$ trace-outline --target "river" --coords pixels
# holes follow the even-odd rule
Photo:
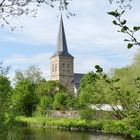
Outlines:
[[[81,132],[73,132],[61,130],[53,129],[36,128],[30,127],[21,127],[20,129],[19,127],[17,132],[16,138],[19,140],[132,140],[130,139],[119,136],[107,135],[96,134],[92,132],[93,133]]]

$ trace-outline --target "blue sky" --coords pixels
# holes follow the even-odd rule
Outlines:
[[[108,0],[103,1],[95,0],[73,0],[69,8],[72,12],[76,13],[76,16],[69,19],[65,18],[65,13],[63,13],[63,17],[69,52],[75,57],[75,72],[86,73],[86,72],[94,70],[94,66],[97,64],[101,65],[107,73],[111,68],[117,68],[125,66],[131,63],[134,55],[137,51],[137,48],[127,49],[126,44],[123,40],[125,36],[117,32],[117,28],[112,23],[112,18],[106,13],[114,8],[115,10],[115,5],[110,5]],[[46,79],[49,79],[50,67],[50,63],[49,59],[51,55],[55,52],[56,47],[56,43],[59,25],[60,19],[60,12],[56,9],[51,8],[47,6],[42,6],[39,10],[36,18],[29,16],[24,16],[15,18],[11,18],[11,24],[16,25],[17,29],[12,32],[8,26],[3,27],[5,28],[0,28],[1,32],[0,33],[0,60],[4,62],[5,65],[11,65],[11,70],[9,74],[10,78],[14,78],[14,71],[18,69],[25,69],[31,65],[38,65],[43,73]],[[128,20],[130,26],[136,25],[140,25],[140,20],[139,16],[140,12],[139,5],[140,5],[140,1],[137,0],[132,3],[133,7],[132,10],[127,12],[125,16]],[[140,34],[138,32],[137,37],[140,38]],[[22,24],[23,28],[19,28]]]

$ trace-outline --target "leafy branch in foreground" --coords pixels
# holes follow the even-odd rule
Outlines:
[[[122,16],[125,12],[125,10],[121,11],[123,12],[118,12],[117,10],[109,12],[108,13],[108,14],[116,18],[115,19],[114,21],[113,19],[113,24],[119,27],[121,29],[117,31],[128,35],[130,37],[126,39],[123,40],[128,42],[127,48],[129,49],[133,47],[134,46],[140,46],[140,43],[137,39],[135,35],[136,32],[140,30],[140,26],[135,26],[132,28],[128,27],[127,22],[126,20],[122,18]]]
[[[52,8],[56,7],[61,11],[68,10],[68,6],[71,0],[1,0],[0,3],[0,20],[2,28],[5,24],[7,25],[11,28],[12,32],[16,27],[13,25],[11,25],[11,18],[20,16],[25,15],[25,16],[30,15],[34,17],[36,17],[37,11],[40,6],[44,4],[51,6]],[[73,15],[71,12],[67,11],[66,15],[67,17]]]
[[[107,75],[103,73],[103,69],[98,65],[95,66],[96,70],[96,71],[100,76],[108,85],[111,91],[109,93],[108,91],[109,100],[108,100],[113,110],[113,115],[117,117],[118,119],[129,118],[137,117],[139,114],[138,110],[140,110],[140,89],[139,91],[140,83],[140,78],[134,79],[132,79],[132,83],[134,80],[135,84],[134,86],[138,89],[137,90],[133,92],[129,89],[124,89],[123,87],[119,86],[119,83],[120,79],[118,78],[111,78],[107,76]],[[121,105],[122,109],[118,108],[118,105]]]
[[[126,8],[131,9],[132,7],[133,6],[129,3],[133,0],[109,0],[110,4],[114,3],[118,4],[120,9],[128,9]]]

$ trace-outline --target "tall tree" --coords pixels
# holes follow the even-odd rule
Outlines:
[[[83,105],[88,105],[88,106],[92,104],[105,103],[106,101],[104,96],[106,89],[106,85],[104,81],[102,80],[98,74],[93,72],[90,72],[84,76],[83,77],[80,84],[80,93],[79,98],[82,106]]]
[[[15,82],[17,82],[28,79],[29,80],[33,83],[37,83],[41,81],[42,80],[43,80],[42,72],[40,70],[37,66],[31,66],[29,67],[25,70],[21,71],[23,70],[17,70],[15,73],[15,80],[14,78]]]
[[[0,128],[0,139],[7,139],[7,140],[11,138],[10,133],[10,131],[13,127],[15,114],[14,109],[12,105],[12,99],[11,101],[12,95],[12,90],[11,83],[8,77],[7,76],[8,72],[10,67],[5,67],[1,64],[3,64],[1,61],[0,66],[0,125],[1,123]]]
[[[16,107],[17,105],[17,110],[20,115],[32,116],[36,109],[38,102],[39,104],[39,99],[35,91],[36,84],[32,83],[30,80],[26,79],[26,80],[19,81],[16,85],[15,89],[14,90],[14,95],[13,99],[15,104]]]
[[[68,94],[66,93],[68,92],[66,88],[57,81],[49,81],[44,80],[40,81],[37,85],[36,90],[37,95],[38,93],[39,101],[40,101],[37,108],[37,113],[40,113],[42,115],[46,115],[46,112],[52,109],[53,109],[53,104],[55,95],[61,92]]]

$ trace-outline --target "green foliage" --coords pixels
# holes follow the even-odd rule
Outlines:
[[[41,96],[49,96],[53,97],[56,93],[61,92],[68,92],[66,88],[61,84],[57,81],[49,81],[43,80],[39,82],[37,86],[36,92]]]
[[[39,102],[36,113],[39,114],[46,115],[47,111],[49,111],[53,109],[59,109],[74,108],[75,106],[74,100],[73,99],[75,98],[70,98],[71,96],[72,95],[68,95],[68,90],[61,84],[57,81],[49,81],[44,80],[40,81],[37,85],[36,90],[36,94],[37,92],[40,101]],[[63,94],[60,94],[61,93]]]
[[[80,105],[79,100],[78,98],[74,96],[68,95],[67,102],[67,108],[71,110],[75,110],[79,109]]]
[[[117,18],[118,16],[119,18],[120,14],[117,10],[109,12],[108,13],[108,14],[113,16]]]
[[[120,134],[125,136],[129,136],[133,138],[138,138],[139,140],[140,135],[140,131],[136,129],[126,120],[93,120],[85,121],[85,119],[77,118],[60,118],[42,117],[34,117],[30,118],[24,117],[20,116],[22,117],[17,117],[17,121],[19,122],[26,123],[30,126],[43,126],[44,128],[44,123],[46,127],[52,127],[64,129],[69,130],[90,130],[91,132],[91,128],[94,132],[98,131],[96,132],[102,131],[100,132],[105,133]],[[88,118],[88,114],[87,117],[85,118]]]
[[[83,76],[80,83],[80,90],[81,90],[87,86],[88,85],[93,85],[94,86],[98,78],[98,75],[93,72],[89,72],[89,73]]]
[[[11,129],[14,129],[14,123],[15,113],[13,108],[11,99],[12,95],[12,87],[10,85],[10,81],[6,76],[6,75],[9,70],[9,68],[4,68],[1,66],[0,67],[0,139],[5,140],[11,139],[12,137],[12,136],[10,132]],[[1,62],[0,66],[1,64],[2,64]]]
[[[0,75],[6,76],[8,73],[10,69],[10,66],[4,67],[3,66],[3,62],[0,62]]]
[[[129,43],[127,47],[129,49],[133,47],[133,44]]]
[[[5,112],[5,110],[10,104],[11,95],[11,91],[10,82],[7,77],[3,76],[0,75],[0,105],[1,109],[0,114],[4,112]]]
[[[27,79],[31,81],[32,83],[36,83],[40,82],[43,78],[42,76],[42,72],[40,70],[37,66],[31,66],[29,67],[25,70],[24,71],[18,70],[15,72],[15,82],[17,82],[22,81]]]
[[[54,98],[50,96],[43,96],[39,97],[39,105],[38,103],[37,108],[35,114],[37,115],[46,116],[47,112],[51,110],[53,108],[53,104]]]
[[[134,80],[132,80],[139,72],[136,75],[136,72],[132,71],[134,72],[130,71],[134,68],[134,66],[132,67],[128,66],[130,67],[123,68],[119,70],[115,70],[114,77],[110,78],[108,77],[104,77],[104,74],[102,73],[100,74],[103,78],[106,83],[107,83],[109,88],[110,88],[110,92],[107,93],[109,93],[106,97],[106,99],[110,105],[113,105],[113,113],[118,119],[122,119],[128,117],[128,116],[130,117],[135,116],[131,114],[134,114],[139,110],[140,94],[137,89],[137,87],[136,82],[134,85]],[[114,107],[114,105],[120,105],[122,106],[122,110],[121,111],[118,107]],[[138,80],[137,83],[138,85]]]
[[[35,91],[35,87],[36,85],[29,80],[27,79],[28,80],[19,81],[16,85],[14,92],[14,96],[13,99],[15,103],[15,104],[17,107],[18,112],[22,114],[22,115],[31,116],[32,116],[34,112],[36,109],[36,107],[39,102],[38,96],[37,95]]]
[[[128,109],[131,110],[139,110],[139,105],[138,105],[140,101],[139,84],[140,86],[139,75],[140,68],[139,65],[140,59],[139,59],[140,57],[138,53],[135,57],[133,64],[132,64],[129,66],[119,69],[114,70],[114,77],[119,78],[120,78],[120,80],[117,84],[117,86],[121,88],[121,92],[122,90],[124,94],[124,96],[122,96],[122,97],[127,100],[125,101],[124,102],[124,103],[127,102],[126,106],[128,111]]]
[[[53,108],[59,110],[63,110],[67,108],[67,103],[68,95],[65,93],[57,93],[54,97]]]
[[[140,26],[134,26],[133,29],[135,31],[139,31],[140,30]]]
[[[109,12],[107,13],[115,18],[116,19],[112,21],[113,24],[119,27],[120,30],[117,31],[128,35],[129,37],[129,39],[125,39],[123,40],[128,42],[127,47],[129,49],[133,47],[134,46],[140,46],[140,44],[135,35],[136,32],[140,30],[140,26],[135,26],[132,28],[127,25],[127,20],[123,19],[122,17],[126,11],[127,10],[122,10],[122,9],[121,7],[121,11],[116,10],[114,11]]]
[[[80,115],[81,119],[83,119],[88,122],[93,121],[91,120],[95,119],[96,114],[95,116],[96,112],[96,111],[88,107],[85,109],[80,111]]]
[[[82,107],[85,106],[89,106],[91,104],[105,103],[106,101],[104,94],[106,93],[107,87],[106,89],[106,84],[103,79],[101,79],[99,75],[93,72],[91,72],[89,73],[84,76],[83,77],[80,84],[80,90],[79,101]],[[98,66],[96,67],[99,68],[99,73],[103,70]]]

